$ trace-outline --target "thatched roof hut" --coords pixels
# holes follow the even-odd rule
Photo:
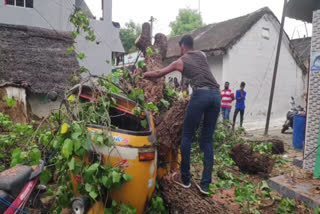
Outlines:
[[[12,25],[0,24],[0,82],[15,82],[24,81],[29,85],[28,89],[31,93],[40,94],[46,94],[50,91],[53,90],[61,94],[65,91],[65,89],[71,86],[70,78],[79,70],[79,64],[74,54],[67,55],[66,52],[67,48],[73,45],[74,41],[67,31],[63,33],[40,28]]]
[[[269,14],[275,17],[272,11],[267,7],[266,7],[252,13],[239,17],[225,21],[208,25],[190,32],[190,34],[194,39],[194,43],[195,49],[203,51],[210,55],[224,55],[230,47],[231,48],[236,43],[244,36],[246,32],[250,30],[253,25],[262,18],[265,14]],[[181,54],[180,48],[178,44],[183,35],[172,38],[168,40],[168,46],[167,59],[179,57]]]

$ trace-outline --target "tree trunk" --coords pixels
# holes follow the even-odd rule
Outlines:
[[[234,213],[230,209],[228,204],[225,204],[218,201],[214,201],[210,196],[206,196],[202,195],[198,189],[196,188],[193,182],[191,188],[187,189],[180,186],[174,183],[168,175],[160,182],[161,186],[161,193],[166,203],[169,207],[170,213],[187,214],[194,214],[215,213],[222,214]]]

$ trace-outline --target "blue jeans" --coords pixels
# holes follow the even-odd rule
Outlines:
[[[222,107],[221,109],[222,111],[222,116],[224,121],[227,120],[229,121],[230,116],[231,108]]]
[[[186,185],[190,183],[191,176],[190,173],[190,160],[191,146],[197,129],[203,116],[203,126],[201,130],[200,145],[200,149],[204,154],[204,158],[203,163],[204,167],[202,175],[202,179],[200,185],[204,190],[208,190],[210,184],[212,179],[212,174],[214,158],[213,149],[213,135],[216,125],[220,110],[221,102],[221,98],[219,90],[206,90],[198,89],[192,94],[191,99],[188,105],[185,118],[182,136],[181,151],[181,176],[182,182]]]

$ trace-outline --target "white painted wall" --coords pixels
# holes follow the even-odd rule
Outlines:
[[[208,61],[211,71],[213,74],[213,75],[220,86],[220,89],[222,85],[223,87],[223,57],[222,55],[220,56],[210,56],[208,57]]]
[[[246,81],[246,86],[247,96],[246,105],[245,122],[256,121],[261,121],[262,128],[265,123],[273,71],[275,59],[277,42],[279,33],[279,24],[271,15],[265,15],[261,20],[257,22],[233,48],[228,51],[223,60],[223,81],[229,81],[232,90],[238,90],[241,81]],[[288,41],[285,37],[282,44],[279,66],[276,85],[273,104],[271,120],[277,121],[280,118],[286,119],[286,114],[290,106],[289,102],[291,96],[295,97],[298,105],[304,103],[303,95],[306,91],[301,69],[297,65],[288,48]],[[262,37],[262,28],[270,28],[270,39],[268,40]]]
[[[210,56],[206,59],[208,59],[208,63],[210,67],[211,71],[219,84],[221,85],[222,79],[223,60],[223,56]],[[177,77],[177,78],[180,84],[180,82],[182,77],[181,72],[177,71],[175,71],[167,75],[166,76],[166,82],[170,81],[169,80],[169,78],[172,78]],[[168,64],[167,62],[166,64]]]
[[[10,86],[5,88],[7,93],[7,97],[9,98],[13,98],[17,101],[19,101],[23,103],[24,105],[24,111],[25,115],[27,115],[27,111],[26,98],[26,90],[23,88],[21,88],[13,87]]]
[[[165,76],[166,78],[166,82],[169,82],[169,78],[175,79],[174,78],[176,77],[177,78],[179,83],[181,82],[182,77],[181,72],[177,71],[173,71],[175,72],[170,73]]]
[[[72,7],[75,1],[75,0],[65,1],[67,0],[34,0],[34,8],[27,8],[17,7],[9,5],[5,5],[5,0],[0,0],[0,23],[9,24],[22,25],[38,27],[50,29],[54,28],[55,30],[60,31],[69,31],[71,25],[66,22],[70,15],[73,10]]]
[[[0,0],[0,23],[38,27],[59,31],[73,31],[73,26],[69,21],[69,17],[73,10],[73,5],[75,4],[75,0],[34,0],[34,8],[25,8],[12,6],[4,4],[4,0]],[[91,20],[91,25],[97,37],[97,42],[92,42],[85,40],[84,36],[78,36],[75,46],[78,52],[82,52],[86,54],[86,59],[82,61],[79,61],[81,66],[85,66],[90,70],[92,74],[99,75],[107,74],[111,72],[112,67],[111,63],[112,51],[120,52],[124,52],[119,36],[119,29],[115,28],[112,23],[112,0],[104,0],[104,20]]]

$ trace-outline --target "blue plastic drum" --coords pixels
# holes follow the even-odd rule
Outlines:
[[[293,129],[293,147],[296,149],[302,150],[304,146],[305,135],[306,117],[305,115],[296,115],[294,116]]]

